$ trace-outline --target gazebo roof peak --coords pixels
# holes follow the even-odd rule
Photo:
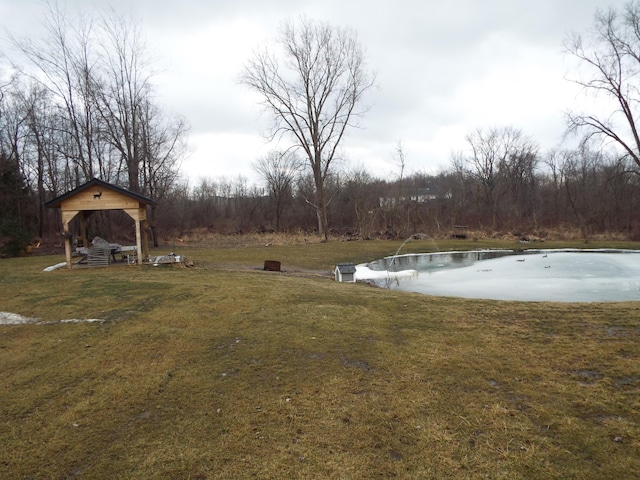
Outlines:
[[[89,181],[64,194],[57,197],[45,203],[46,208],[59,208],[62,202],[88,189],[97,187],[112,190],[129,197],[145,205],[156,205],[155,201],[149,198],[134,192],[104,181],[98,178],[94,178]]]

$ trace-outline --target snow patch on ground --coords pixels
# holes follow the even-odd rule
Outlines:
[[[43,271],[48,272],[53,271],[60,268],[64,267],[67,265],[66,262],[62,262],[45,268]]]
[[[101,319],[65,319],[57,321],[43,321],[37,318],[32,318],[9,312],[0,311],[0,325],[13,325],[36,324],[41,325],[45,324],[68,323],[86,323],[105,322]]]
[[[370,280],[394,280],[404,278],[417,278],[418,274],[418,270],[411,269],[394,272],[385,270],[381,271],[375,271],[365,265],[357,265],[356,268],[355,279],[363,281]]]

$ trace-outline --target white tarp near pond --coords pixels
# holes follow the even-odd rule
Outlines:
[[[523,254],[504,253],[500,257],[483,260],[473,257],[462,260],[451,261],[451,255],[465,255],[459,251],[420,255],[403,255],[396,258],[389,257],[376,266],[375,262],[356,266],[356,280],[372,282],[384,287],[433,295],[502,300],[570,302],[621,301],[640,301],[640,254],[634,251],[574,250],[541,250]]]

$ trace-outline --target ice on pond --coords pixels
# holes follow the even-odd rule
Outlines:
[[[616,301],[640,301],[640,253],[627,250],[606,251],[602,250],[540,250],[518,255],[511,251],[496,251],[450,252],[392,257],[356,267],[356,279],[370,281],[384,287],[433,295],[502,300],[573,302]]]

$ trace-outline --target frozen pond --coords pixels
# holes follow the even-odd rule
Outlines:
[[[356,279],[369,281],[383,287],[434,295],[503,300],[571,302],[620,301],[640,301],[640,253],[630,250],[531,250],[517,253],[510,250],[485,250],[466,252],[441,252],[429,254],[415,254],[390,257],[356,267]]]

